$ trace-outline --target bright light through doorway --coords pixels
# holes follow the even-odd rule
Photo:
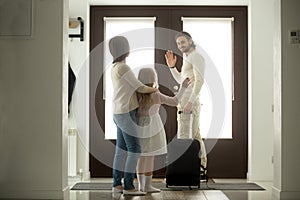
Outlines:
[[[226,109],[225,120],[222,131],[217,138],[224,138],[228,139],[232,138],[232,100],[234,100],[234,93],[233,86],[234,82],[233,69],[233,18],[187,18],[183,17],[182,20],[183,26],[183,30],[188,32],[192,35],[193,39],[201,48],[205,50],[208,55],[215,65],[220,75],[225,92],[226,104]],[[155,17],[143,18],[112,18],[104,18],[105,30],[105,42],[114,36],[119,35],[127,36],[134,32],[134,30],[149,28],[153,29],[153,34],[149,34],[152,36],[147,36],[147,41],[153,44],[152,47],[154,47],[155,39],[154,33],[155,21]],[[112,58],[108,51],[107,41],[104,49],[104,61],[106,69],[104,75],[104,94],[103,94],[105,101],[105,125],[106,129],[105,134],[105,139],[116,139],[116,128],[113,121],[112,110],[112,92],[113,90],[110,77],[110,67],[112,60]],[[213,114],[213,107],[210,93],[209,92],[208,85],[204,84],[201,91],[200,100],[202,105],[200,115],[200,130],[203,138],[211,138],[208,134]],[[139,67],[148,66],[154,66],[154,48],[131,48],[130,54],[126,61],[136,75]],[[131,47],[134,47],[136,42],[137,37],[127,37],[128,40]]]
[[[225,104],[225,120],[223,126],[222,132],[218,134],[220,138],[232,138],[232,100],[234,100],[234,95],[233,84],[234,80],[233,73],[233,18],[188,18],[182,17],[183,26],[183,30],[189,32],[196,44],[200,46],[208,55],[214,64],[220,76],[224,88],[226,101]],[[200,99],[202,105],[200,115],[200,131],[203,138],[212,138],[208,135],[213,113],[213,107],[210,93],[209,92],[209,85],[204,84],[201,90]]]
[[[107,41],[113,37],[117,35],[121,35],[126,37],[128,39],[130,47],[130,56],[126,59],[126,63],[131,67],[136,76],[138,72],[138,68],[143,67],[154,67],[154,27],[155,19],[154,17],[144,18],[110,18],[104,18],[105,26],[105,36],[104,40]],[[105,66],[106,70],[104,76],[104,93],[103,95],[105,99],[105,126],[107,131],[105,131],[105,139],[116,139],[116,127],[113,121],[112,102],[112,91],[113,91],[110,73],[111,69],[112,68],[108,67],[112,64],[112,58],[109,52],[107,42],[104,48],[105,61],[103,62],[109,65]],[[147,29],[147,36],[143,36],[147,38],[147,47],[141,48],[142,44],[135,44],[138,42],[138,38],[134,34],[135,30],[140,30],[142,29]],[[135,48],[135,46],[139,46],[139,48]]]

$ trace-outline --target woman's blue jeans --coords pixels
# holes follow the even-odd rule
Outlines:
[[[122,180],[122,171],[124,171],[124,190],[129,190],[135,188],[133,183],[134,179],[137,162],[140,156],[141,150],[139,140],[137,136],[136,112],[136,110],[131,111],[131,112],[123,114],[114,114],[113,117],[115,123],[117,127],[117,133],[116,148],[114,157],[113,168],[113,187],[117,186],[122,185],[121,178]],[[127,159],[126,157],[127,154]]]

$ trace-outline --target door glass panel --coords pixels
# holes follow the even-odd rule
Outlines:
[[[195,43],[201,47],[205,51],[212,61],[218,72],[223,84],[226,102],[225,103],[225,118],[222,131],[217,138],[232,138],[232,100],[234,100],[234,95],[233,84],[234,80],[233,73],[233,18],[190,18],[182,17],[183,26],[183,30],[190,33]],[[209,86],[205,81],[200,94],[200,101],[202,105],[200,115],[200,131],[203,138],[210,138],[209,131],[213,114],[213,108],[211,96],[209,92]]]
[[[104,26],[105,32],[104,37],[104,41],[106,41],[104,45],[104,65],[105,69],[104,73],[103,96],[105,100],[105,125],[106,129],[105,134],[105,139],[116,139],[116,127],[113,121],[112,102],[113,90],[110,73],[111,69],[112,57],[109,52],[108,45],[108,41],[113,37],[117,35],[125,36],[128,39],[130,47],[130,53],[128,58],[127,56],[126,62],[132,69],[136,76],[138,72],[138,68],[145,66],[150,67],[150,66],[154,67],[154,29],[155,17],[133,17],[135,18],[127,17],[104,17]],[[147,35],[140,35],[144,33]]]

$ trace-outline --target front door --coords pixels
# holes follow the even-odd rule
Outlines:
[[[157,70],[161,92],[168,95],[174,95],[178,86],[166,66],[164,55],[166,50],[170,49],[179,55],[176,67],[180,70],[182,61],[180,53],[177,49],[174,37],[176,31],[187,31],[205,51],[218,71],[219,80],[224,87],[227,110],[222,133],[211,121],[215,112],[212,108],[212,100],[207,97],[215,95],[208,92],[218,92],[214,90],[209,91],[209,86],[203,86],[200,97],[202,104],[201,113],[202,135],[206,138],[205,142],[208,152],[208,177],[233,178],[245,178],[247,173],[248,137],[248,101],[248,96],[247,23],[247,7],[240,6],[228,7],[190,6],[186,7],[172,6],[124,6],[120,7],[114,6],[91,6],[91,39],[90,50],[91,54],[90,65],[90,165],[91,177],[112,177],[112,172],[111,168],[114,154],[115,132],[109,109],[109,84],[106,80],[110,77],[105,75],[106,67],[105,56],[101,54],[105,51],[105,40],[111,35],[122,30],[112,30],[115,19],[129,24],[124,26],[143,27],[147,28],[152,26],[157,28],[153,34],[153,44],[154,48],[143,52],[143,55],[150,53],[147,57]],[[163,119],[168,141],[175,137],[177,132],[176,107],[162,106],[160,113]],[[159,169],[155,171],[155,176],[164,177],[164,168],[159,167],[165,162],[164,156],[156,157],[156,165]],[[141,34],[137,37],[143,37],[148,41],[149,37]],[[210,133],[213,131],[217,129],[217,133]],[[205,41],[200,40],[207,37]]]

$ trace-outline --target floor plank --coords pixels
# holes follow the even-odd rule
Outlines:
[[[229,199],[222,191],[214,190],[206,190],[205,189],[204,194],[207,200],[229,200]]]
[[[203,191],[198,190],[195,190],[191,191],[184,191],[184,196],[186,200],[207,200],[205,196]]]

